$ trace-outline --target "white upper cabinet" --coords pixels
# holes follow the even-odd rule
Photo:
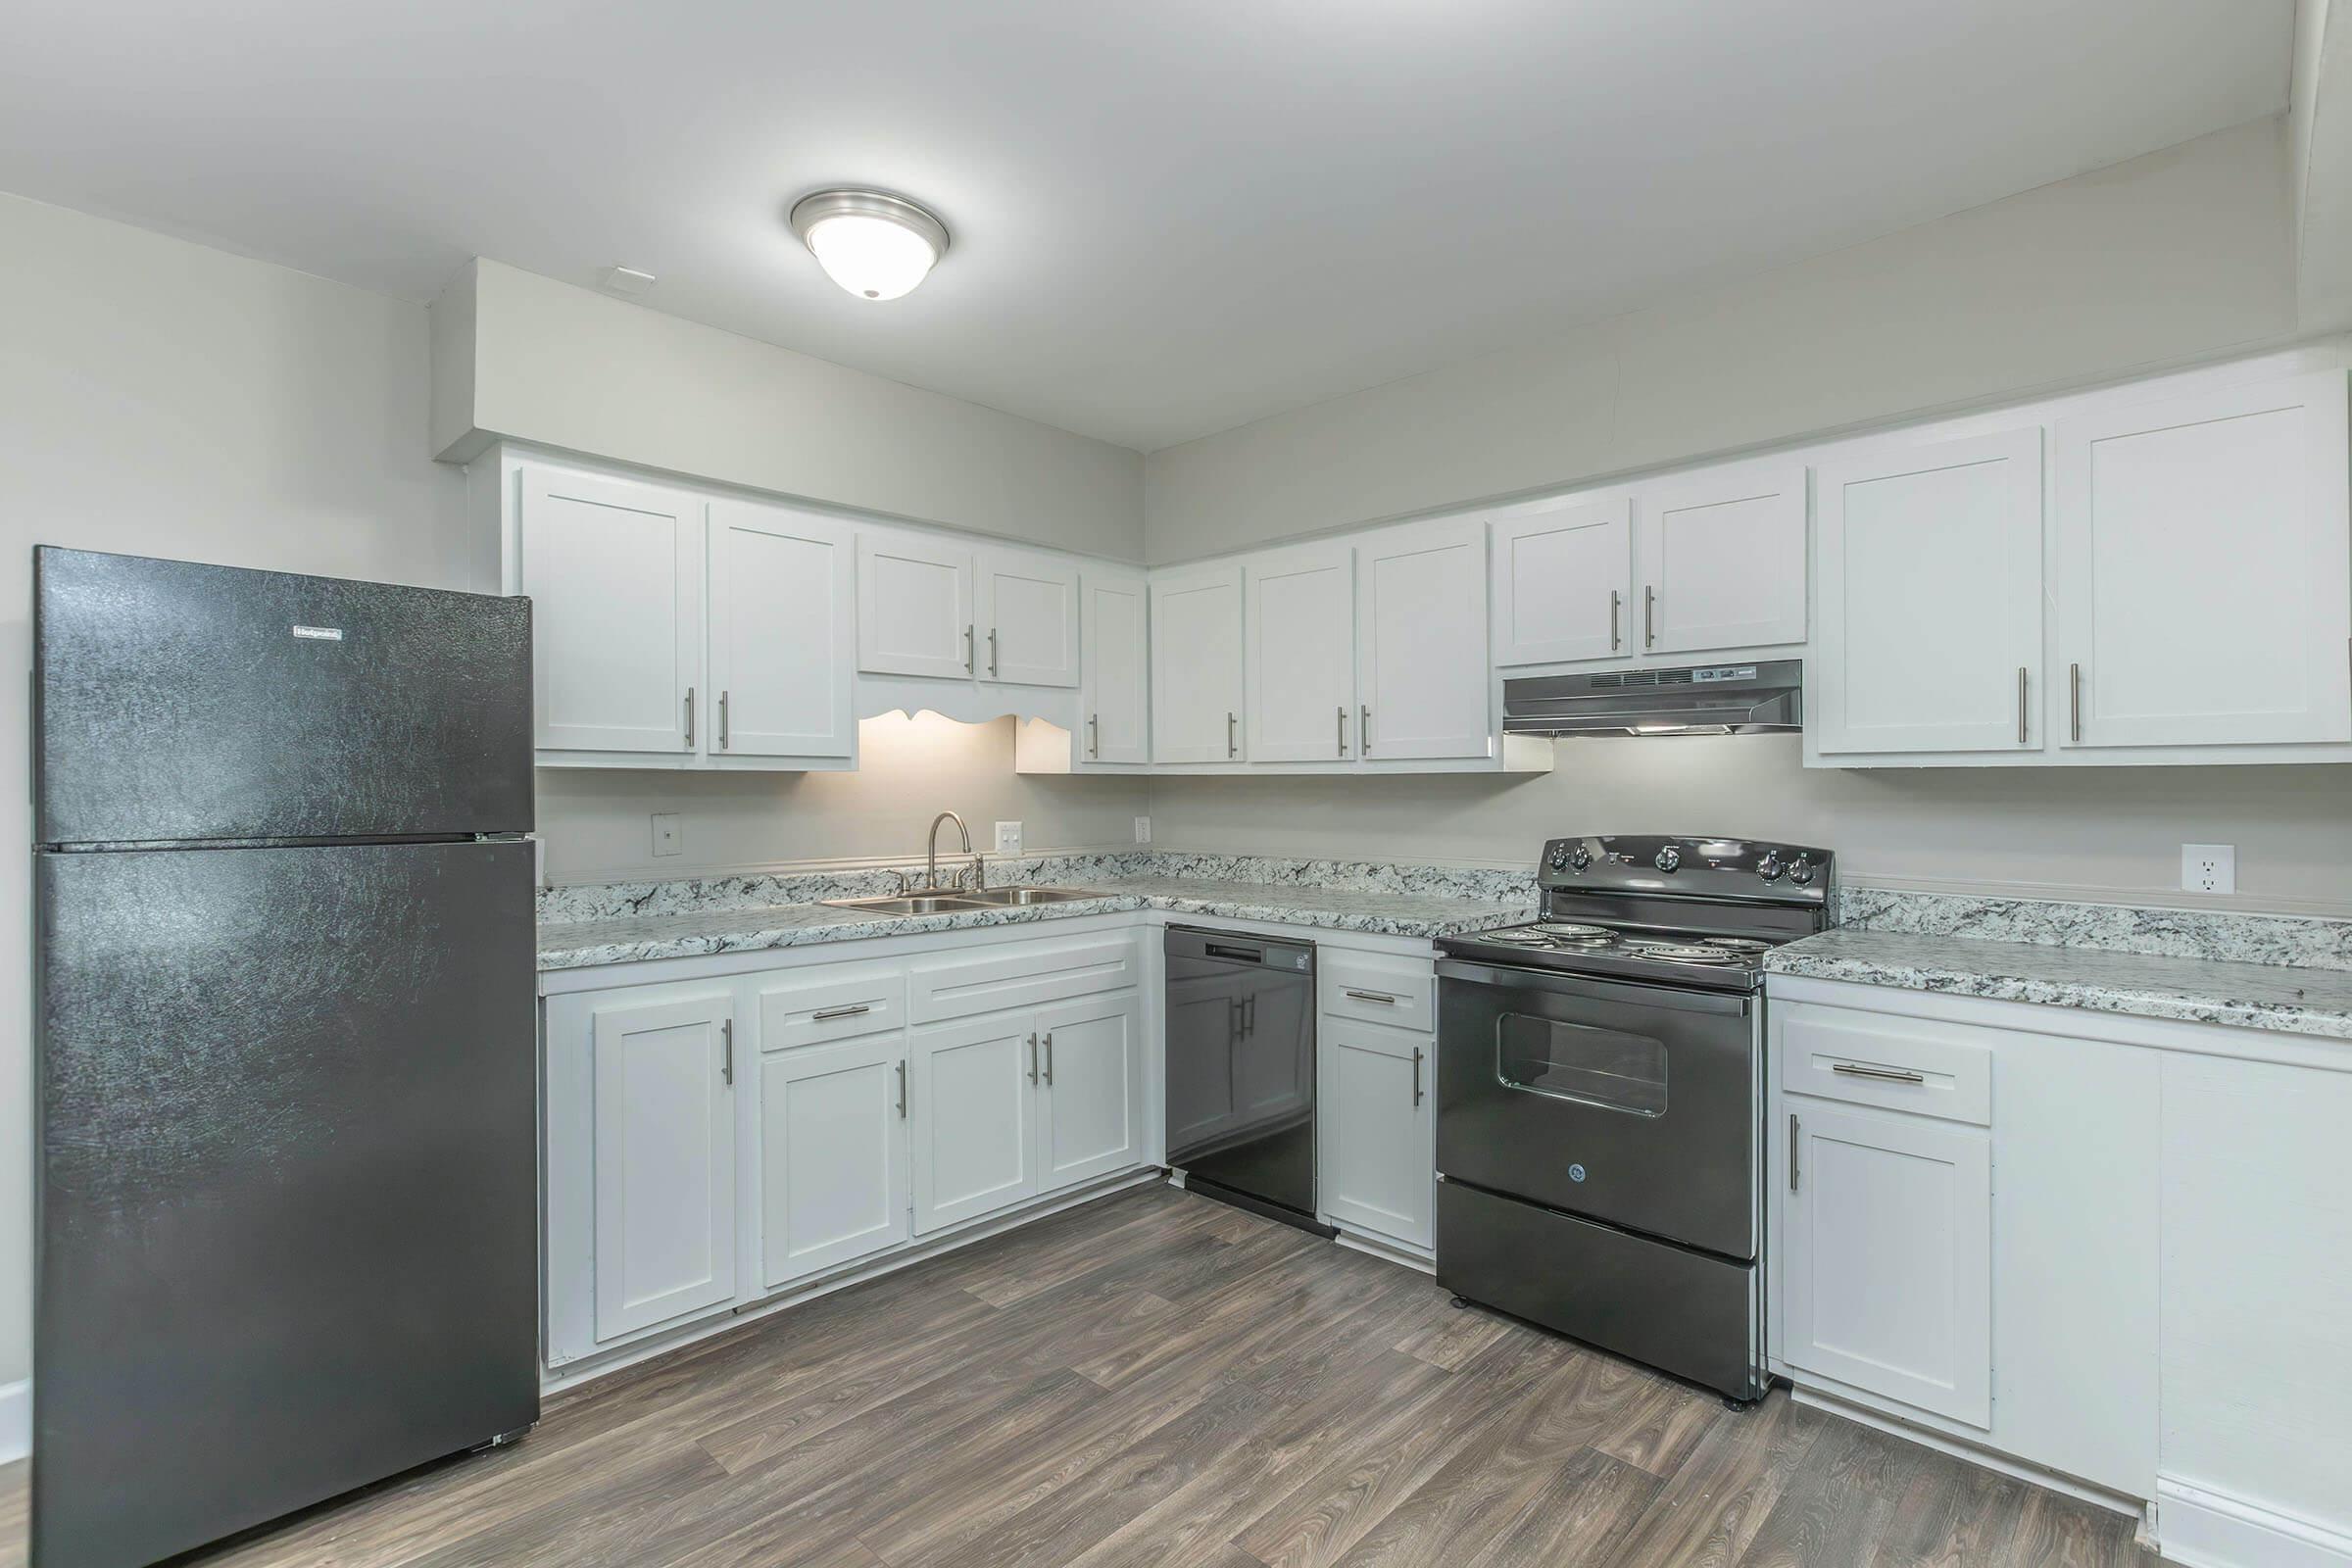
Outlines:
[[[1802,464],[1773,463],[1700,472],[1644,485],[1634,496],[1638,581],[1633,612],[1637,650],[1646,656],[1669,656],[1804,642],[1807,634],[1806,536],[1807,505],[1806,469]]]
[[[975,672],[974,555],[970,547],[950,540],[875,529],[861,529],[858,543],[858,668],[873,673],[966,679]]]
[[[1152,760],[1169,763],[1239,761],[1244,754],[1240,729],[1244,707],[1243,610],[1242,567],[1225,564],[1200,568],[1153,573],[1151,587]]]
[[[1630,509],[1625,498],[1551,503],[1507,514],[1493,522],[1494,662],[1501,666],[1610,659],[1626,654],[1626,599],[1632,566]]]
[[[521,468],[515,544],[520,573],[510,572],[511,586],[533,599],[535,747],[543,752],[676,755],[696,750],[693,710],[701,705],[703,502],[691,494],[532,464]]]
[[[1080,574],[1081,733],[1079,737],[1079,763],[1139,764],[1150,761],[1149,696],[1150,648],[1147,581],[1141,576],[1088,567]]]
[[[1068,687],[1080,684],[1080,606],[1078,566],[1064,558],[990,548],[977,554],[978,673],[982,679],[1004,683]]]
[[[1254,557],[1245,564],[1248,754],[1252,761],[1332,761],[1350,757],[1354,700],[1354,555],[1347,545],[1318,545]]]
[[[1952,442],[1884,451],[1826,465],[1818,471],[1818,613],[1812,662],[1808,668],[1811,739],[1822,756],[2013,751],[2041,745],[2042,469],[2040,429],[2036,426]]]
[[[2347,674],[2352,619],[2352,539],[2348,539],[2346,375],[2331,370],[2082,416],[2056,425],[2056,568],[2053,642],[2064,684],[2049,706],[2061,746],[2105,747],[2341,742],[2352,739],[2352,687]]]
[[[1380,532],[1356,546],[1356,751],[1370,761],[1489,757],[1494,745],[1490,722],[1490,668],[1486,614],[1488,580],[1485,528],[1469,518]]]
[[[709,744],[715,755],[728,758],[852,757],[857,732],[850,703],[856,642],[852,621],[854,564],[852,530],[846,524],[810,514],[738,501],[712,501],[709,513],[710,688],[711,692]]]

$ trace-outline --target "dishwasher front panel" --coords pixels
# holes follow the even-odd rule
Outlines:
[[[1313,1225],[1315,1212],[1315,985],[1313,945],[1174,926],[1166,932],[1167,1161],[1206,1192],[1234,1194]]]

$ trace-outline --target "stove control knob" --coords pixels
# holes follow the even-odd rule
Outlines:
[[[1588,868],[1592,862],[1592,857],[1586,846],[1580,842],[1568,856],[1568,863],[1576,870],[1581,872]]]
[[[1813,879],[1816,870],[1805,857],[1800,856],[1788,866],[1788,875],[1792,883],[1801,886],[1808,885]]]
[[[1547,862],[1550,869],[1555,872],[1563,871],[1569,863],[1569,856],[1565,846],[1555,846],[1550,852]]]
[[[1656,868],[1662,872],[1671,873],[1677,870],[1682,862],[1682,854],[1676,847],[1669,845],[1658,852],[1653,861]]]
[[[1779,858],[1776,852],[1768,851],[1757,866],[1758,876],[1768,883],[1779,879],[1787,868]]]

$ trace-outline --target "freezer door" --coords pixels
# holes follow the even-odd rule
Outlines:
[[[144,1564],[529,1424],[537,1418],[535,1010],[529,846],[464,844],[40,854],[36,858],[40,1152],[31,1536],[36,1565]]]
[[[35,553],[35,843],[58,844],[465,835],[526,831],[532,824],[528,601],[40,547]]]

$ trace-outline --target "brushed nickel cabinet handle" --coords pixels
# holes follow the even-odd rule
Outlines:
[[[1610,650],[1614,652],[1620,649],[1622,640],[1620,628],[1622,594],[1620,590],[1612,589],[1609,596]]]
[[[1654,609],[1656,596],[1654,586],[1645,584],[1644,589],[1644,648],[1655,648]]]
[[[686,689],[684,697],[684,708],[685,721],[684,748],[690,750],[695,746],[696,713],[696,689],[691,686]]]
[[[811,1014],[811,1020],[819,1022],[848,1017],[863,1015],[871,1011],[871,1004],[858,1004],[817,1010]]]
[[[1038,1035],[1032,1031],[1027,1037],[1029,1059],[1028,1079],[1033,1085],[1039,1082]]]
[[[1797,1192],[1799,1184],[1798,1165],[1799,1124],[1797,1115],[1791,1112],[1788,1117],[1788,1191]]]
[[[1235,712],[1228,710],[1228,757],[1233,758],[1238,756],[1238,747],[1237,734],[1238,716]]]
[[[1395,1005],[1399,999],[1393,995],[1349,988],[1343,991],[1346,997],[1363,1002],[1387,1005]]]
[[[1090,758],[1099,759],[1100,755],[1099,736],[1099,714],[1090,713],[1088,720],[1089,738],[1088,751]]]
[[[998,649],[999,633],[997,628],[992,627],[989,639],[991,652],[990,664],[992,678],[999,674],[999,654]]]
[[[974,625],[968,623],[962,636],[966,646],[964,662],[968,673],[974,672]]]
[[[1347,754],[1347,741],[1346,737],[1347,717],[1345,706],[1341,705],[1335,709],[1336,718],[1336,754],[1344,758]]]
[[[1358,736],[1358,756],[1369,755],[1372,747],[1369,706],[1359,706]]]
[[[2019,666],[2017,674],[2018,727],[2018,741],[2020,745],[2028,744],[2028,682],[2029,672],[2027,666]]]
[[[2080,745],[2082,738],[2081,691],[2082,681],[2082,665],[2078,662],[2070,665],[2070,728],[2072,741]]]
[[[899,1088],[897,1110],[902,1119],[906,1119],[908,1106],[907,1068],[906,1060],[901,1059],[896,1065]]]
[[[1917,1085],[1925,1082],[1924,1075],[1915,1071],[1889,1069],[1841,1062],[1833,1064],[1832,1071],[1837,1074],[1889,1082],[1897,1082]]]
[[[718,744],[722,751],[730,747],[730,726],[729,722],[730,693],[723,689],[717,706],[718,725]]]
[[[732,1019],[722,1020],[722,1082],[731,1086],[734,1081],[734,1052]]]
[[[1043,1034],[1044,1057],[1043,1080],[1049,1088],[1054,1083],[1053,1031],[1048,1031]]]
[[[1422,1103],[1424,1096],[1422,1081],[1423,1049],[1417,1046],[1413,1051],[1413,1094],[1412,1102],[1416,1107]]]

